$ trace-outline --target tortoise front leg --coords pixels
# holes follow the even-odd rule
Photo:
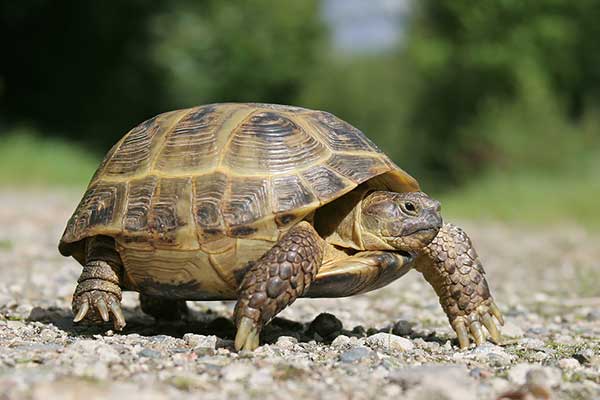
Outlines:
[[[83,320],[97,324],[109,321],[111,312],[114,317],[114,328],[121,331],[126,324],[120,305],[121,297],[120,281],[118,272],[123,268],[120,258],[114,246],[114,240],[107,237],[97,236],[86,240],[86,263],[81,274],[73,297],[72,308],[75,316],[73,321],[77,323]]]
[[[464,349],[469,346],[469,331],[478,345],[484,342],[483,324],[495,342],[500,342],[500,333],[492,317],[496,317],[501,326],[504,322],[501,313],[491,295],[484,275],[484,271],[478,256],[469,238],[463,230],[451,224],[445,224],[434,239],[416,260],[415,267],[433,287],[439,297],[440,302],[458,338],[460,347]]]
[[[266,253],[255,263],[245,275],[240,286],[240,294],[234,312],[234,316],[237,328],[235,343],[236,350],[254,350],[259,344],[259,336],[263,326],[285,307],[291,304],[306,291],[317,274],[322,261],[324,243],[312,226],[306,222],[301,222],[290,230]]]

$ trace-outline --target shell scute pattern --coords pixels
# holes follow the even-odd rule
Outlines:
[[[139,232],[145,232],[148,228],[148,220],[151,200],[159,179],[155,176],[148,176],[143,178],[130,181],[129,186],[128,203],[123,222],[123,226],[124,230],[132,233]]]
[[[318,139],[304,130],[289,116],[271,111],[254,112],[232,135],[223,163],[235,171],[243,174],[247,171],[256,174],[281,175],[309,166],[328,156],[328,150]]]
[[[347,151],[352,152],[361,151],[382,153],[380,149],[364,135],[361,131],[344,121],[327,112],[314,112],[309,115],[308,118],[320,133],[323,140],[329,147],[335,151]]]
[[[222,113],[213,104],[195,109],[182,118],[167,136],[158,156],[154,168],[162,173],[171,174],[184,173],[195,174],[199,171],[215,168],[218,152],[215,131],[219,126]]]
[[[125,241],[159,247],[192,248],[227,237],[263,238],[276,236],[277,229],[295,222],[320,206],[348,192],[362,182],[388,172],[387,186],[401,188],[412,182],[412,178],[398,168],[357,129],[330,114],[296,107],[274,105],[225,103],[204,106],[162,114],[134,127],[108,154],[67,227],[60,245],[76,242],[90,235],[105,234],[122,237]]]

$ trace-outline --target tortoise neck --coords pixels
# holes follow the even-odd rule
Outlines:
[[[315,215],[315,229],[327,243],[337,246],[361,251],[365,249],[363,245],[362,236],[361,218],[362,200],[368,191],[361,188],[353,191],[345,195],[341,198],[333,202],[326,205],[317,211],[317,215]]]

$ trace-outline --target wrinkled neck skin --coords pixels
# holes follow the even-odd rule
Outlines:
[[[366,231],[362,228],[362,202],[369,193],[368,189],[351,194],[351,198],[348,200],[355,205],[344,217],[332,233],[324,237],[327,243],[344,248],[348,248],[360,251],[373,250],[398,250],[393,247],[378,237]]]

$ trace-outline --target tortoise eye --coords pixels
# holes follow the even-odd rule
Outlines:
[[[410,201],[406,201],[400,204],[405,213],[409,215],[413,215],[415,216],[418,214],[417,207],[413,202]]]

